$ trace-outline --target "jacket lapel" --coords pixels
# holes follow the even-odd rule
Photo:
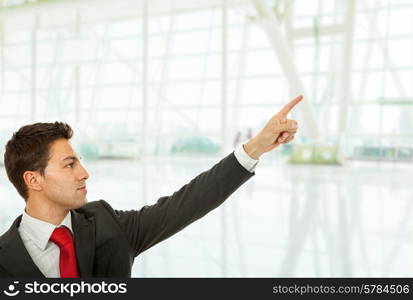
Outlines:
[[[45,277],[38,268],[33,261],[30,255],[27,251],[25,247],[18,231],[18,227],[21,221],[22,216],[20,215],[14,222],[10,228],[3,236],[3,238],[0,244],[0,265],[5,268],[8,273],[15,277]]]
[[[72,209],[71,219],[72,217],[72,228],[74,232],[75,247],[77,260],[80,273],[81,277],[93,277],[93,266],[95,250],[95,221],[93,216],[87,217],[83,214],[79,213]]]

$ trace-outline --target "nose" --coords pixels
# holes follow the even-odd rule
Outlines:
[[[89,174],[82,164],[80,164],[79,176],[80,180],[84,180],[84,181],[88,179],[89,178]]]

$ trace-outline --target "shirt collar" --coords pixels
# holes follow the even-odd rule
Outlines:
[[[60,224],[56,226],[52,224],[38,219],[31,216],[27,214],[25,210],[23,212],[22,219],[20,225],[20,229],[24,231],[35,244],[43,251],[46,247],[51,235],[56,227],[65,226],[71,231],[72,235],[73,233],[71,221],[71,212],[68,213]]]

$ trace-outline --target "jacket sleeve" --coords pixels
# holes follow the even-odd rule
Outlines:
[[[105,206],[115,216],[131,246],[135,257],[149,248],[173,235],[200,218],[221,204],[240,186],[255,174],[248,171],[240,164],[232,152],[231,154],[224,158],[210,169],[200,174],[171,195],[159,198],[155,204],[151,205],[147,205],[138,210],[113,210],[106,202],[102,201]]]

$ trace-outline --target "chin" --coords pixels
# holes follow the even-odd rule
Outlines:
[[[73,205],[72,209],[76,209],[80,208],[85,205],[88,201],[86,197],[85,198],[78,201],[75,201],[77,202]]]

